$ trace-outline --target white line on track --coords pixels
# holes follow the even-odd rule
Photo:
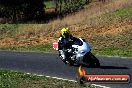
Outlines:
[[[90,84],[97,87],[98,88],[112,88],[110,87],[104,86],[95,84]]]
[[[77,82],[78,81],[66,79],[57,77],[48,76],[35,74],[33,74],[31,75],[41,76],[39,77],[44,76],[48,78],[51,78],[61,80],[73,82]],[[97,88],[112,88],[110,87],[104,86],[95,84],[90,84],[96,87]],[[30,73],[25,73],[28,74],[32,74]]]

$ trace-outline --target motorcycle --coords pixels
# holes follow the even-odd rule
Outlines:
[[[72,49],[66,49],[66,51],[62,50],[59,50],[59,55],[62,61],[64,62],[65,55],[68,55],[69,58],[67,58],[67,63],[65,63],[73,66],[78,65],[85,65],[89,67],[100,67],[100,63],[98,59],[91,53],[91,49],[90,45],[86,40],[81,38],[77,38],[75,42],[73,44],[71,48]]]

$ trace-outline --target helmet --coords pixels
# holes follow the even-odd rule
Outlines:
[[[68,38],[70,36],[70,32],[68,28],[63,28],[61,31],[61,36],[64,38]]]

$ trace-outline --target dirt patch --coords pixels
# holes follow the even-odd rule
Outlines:
[[[72,26],[72,30],[70,31],[74,34],[73,35],[77,36],[91,38],[95,36],[93,35],[97,35],[104,36],[111,35],[115,36],[121,33],[125,33],[123,32],[127,31],[132,28],[132,24],[128,23],[118,23],[114,24],[102,26],[94,27],[88,27],[87,25],[77,26],[77,24],[75,28],[75,26]]]
[[[111,35],[115,36],[126,31],[127,31],[132,28],[132,25],[130,24],[124,23],[126,24],[122,23],[118,23],[120,24],[110,25],[112,26],[102,28],[102,29],[103,30],[96,34],[106,36],[107,35]]]

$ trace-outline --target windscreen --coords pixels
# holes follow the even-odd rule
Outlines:
[[[83,43],[80,39],[76,38],[74,42],[74,45],[77,45],[82,46],[83,44]]]

